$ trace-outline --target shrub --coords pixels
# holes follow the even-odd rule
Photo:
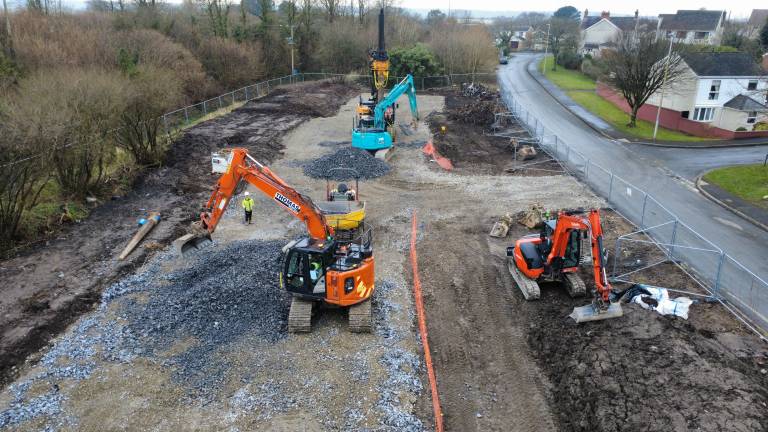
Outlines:
[[[113,135],[110,131],[118,125],[119,116],[124,107],[126,87],[125,79],[117,72],[110,73],[94,70],[72,69],[55,71],[38,72],[20,81],[18,95],[8,107],[8,127],[13,129],[14,135],[22,137],[30,147],[42,149],[48,157],[44,164],[51,169],[63,193],[80,199],[102,179],[106,167],[114,153]]]
[[[585,57],[581,64],[581,72],[588,76],[594,80],[599,80],[605,73],[602,63],[596,60],[591,59],[587,59],[585,55]]]
[[[119,61],[127,57],[135,60],[136,64],[155,67],[172,71],[182,83],[184,94],[191,100],[198,100],[207,96],[211,88],[206,76],[203,66],[188,49],[155,30],[143,30],[119,31],[111,37],[112,66],[117,68]]]
[[[320,31],[320,48],[316,51],[317,59],[317,63],[321,65],[322,69],[329,72],[346,73],[360,69],[367,65],[367,57],[366,53],[369,46],[367,40],[360,37],[358,25],[346,23],[341,20],[338,20],[327,26]]]
[[[411,48],[396,48],[389,51],[390,61],[390,73],[394,76],[404,76],[409,73],[416,76],[431,76],[440,74],[442,70],[433,53],[426,45],[420,43]]]
[[[126,149],[139,165],[155,165],[161,163],[164,155],[165,149],[159,139],[162,125],[162,115],[178,106],[182,101],[181,82],[172,72],[155,68],[150,66],[141,66],[136,69],[130,80],[125,99],[125,109],[120,117],[121,128],[116,135],[118,145]]]
[[[582,62],[582,57],[573,51],[568,50],[560,52],[557,59],[557,63],[567,69],[575,70],[579,70]]]
[[[218,37],[213,37],[203,40],[196,49],[196,53],[207,73],[220,84],[221,89],[230,90],[254,83],[264,77],[264,71],[261,63],[262,55],[260,48],[255,43],[239,43],[231,39],[226,39]]]

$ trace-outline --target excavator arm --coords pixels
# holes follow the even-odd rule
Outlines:
[[[555,231],[552,236],[552,248],[548,257],[548,262],[552,262],[555,258],[564,256],[570,238],[570,234],[573,230],[586,231],[590,234],[594,279],[598,295],[603,301],[608,302],[610,293],[612,288],[608,280],[605,266],[603,250],[603,234],[600,216],[598,210],[592,208],[586,218],[579,215],[569,214],[564,212],[558,215],[557,223]]]
[[[309,198],[301,194],[285,182],[268,168],[249,155],[246,149],[235,148],[231,150],[231,157],[227,171],[220,177],[200,217],[200,224],[210,235],[215,229],[231,200],[240,181],[244,180],[253,185],[265,195],[274,200],[287,210],[291,214],[304,222],[310,237],[316,240],[325,240],[333,234],[332,228],[328,226],[322,213]]]
[[[419,121],[419,116],[415,90],[415,88],[412,76],[409,73],[402,81],[395,86],[393,88],[386,97],[379,101],[374,110],[374,127],[382,129],[386,128],[384,117],[385,112],[387,108],[395,104],[399,97],[407,93],[409,100],[411,113],[415,121]]]

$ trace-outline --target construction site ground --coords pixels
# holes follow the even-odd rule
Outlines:
[[[505,247],[530,230],[515,224],[506,239],[493,239],[486,235],[497,218],[522,211],[537,202],[548,209],[602,207],[606,204],[570,176],[560,175],[517,176],[506,173],[496,160],[502,151],[472,156],[473,164],[462,165],[462,154],[476,151],[474,140],[461,141],[462,131],[481,137],[482,128],[449,119],[443,95],[418,96],[420,113],[446,124],[455,146],[456,172],[443,172],[419,148],[430,138],[428,123],[405,129],[386,176],[360,183],[360,197],[367,202],[368,225],[373,227],[377,286],[373,301],[375,331],[371,334],[349,334],[343,310],[322,310],[308,335],[286,334],[289,297],[277,287],[279,247],[304,232],[302,224],[251,188],[257,202],[252,225],[243,225],[239,208],[232,206],[217,229],[214,244],[182,259],[166,247],[191,219],[215,179],[208,174],[211,150],[227,145],[244,145],[289,183],[319,201],[324,194],[326,182],[306,177],[301,166],[349,144],[350,126],[359,91],[339,84],[315,84],[275,94],[191,130],[174,148],[168,167],[143,178],[131,196],[101,205],[92,218],[65,234],[69,239],[1,264],[15,301],[3,299],[3,350],[13,331],[33,331],[28,348],[2,357],[3,365],[19,364],[0,394],[0,427],[15,430],[406,430],[431,430],[434,421],[424,362],[416,328],[409,249],[412,216],[418,217],[416,246],[430,341],[447,431],[768,430],[768,386],[766,346],[716,303],[694,303],[687,321],[626,304],[624,318],[577,325],[567,317],[573,307],[588,303],[588,299],[570,299],[561,287],[544,285],[540,301],[526,303],[506,269]],[[139,209],[160,210],[165,218],[128,263],[119,265],[113,258],[135,229]],[[671,263],[637,274],[638,281],[680,289],[695,290],[693,282]],[[34,320],[59,303],[56,292],[79,300],[58,323],[35,331]],[[634,230],[622,217],[605,210],[606,247],[611,251],[616,237]],[[622,251],[619,266],[628,270],[657,257],[653,247]],[[35,338],[60,331],[50,345]],[[25,309],[18,306],[37,296],[42,300]],[[589,289],[594,285],[587,266],[583,269]],[[400,109],[399,121],[408,122],[407,110]]]

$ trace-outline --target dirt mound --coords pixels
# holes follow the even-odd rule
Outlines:
[[[490,126],[494,121],[496,113],[502,110],[498,102],[494,100],[483,100],[457,107],[449,112],[448,118],[456,122],[471,124],[479,126]]]

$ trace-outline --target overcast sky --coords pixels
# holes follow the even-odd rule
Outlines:
[[[450,0],[450,8],[455,9],[505,11],[527,11],[531,10],[548,11],[553,11],[564,5],[571,5],[582,11],[589,8],[590,14],[596,14],[603,10],[607,10],[617,15],[621,14],[630,15],[634,13],[635,9],[639,9],[641,15],[650,16],[655,16],[661,13],[673,13],[678,9],[697,9],[704,8],[712,10],[725,10],[731,12],[733,18],[748,17],[753,8],[768,8],[768,1],[760,0],[673,0],[646,0],[642,1],[616,0],[595,0],[566,2],[559,0],[514,1],[484,0]],[[447,10],[449,6],[449,0],[401,0],[401,6],[410,8]]]
[[[552,12],[562,6],[572,5],[582,12],[585,8],[589,9],[590,14],[598,14],[603,10],[608,10],[614,15],[631,15],[637,7],[643,16],[655,16],[661,13],[673,13],[678,9],[697,9],[704,8],[712,10],[725,10],[731,13],[732,18],[747,18],[753,8],[768,8],[768,1],[764,0],[649,0],[590,0],[569,2],[561,0],[509,1],[491,0],[426,0],[395,0],[396,4],[406,8],[421,9],[440,9],[447,13],[450,4],[450,9],[505,12],[540,11]],[[63,4],[76,5],[82,6],[87,0],[63,0]],[[8,0],[11,5],[24,5],[26,0]],[[164,0],[171,3],[180,3],[182,0]],[[341,0],[342,3],[348,4],[350,0]],[[372,0],[369,4],[376,4],[377,0]],[[239,0],[230,0],[234,3],[239,3]],[[276,5],[282,0],[275,0]]]

